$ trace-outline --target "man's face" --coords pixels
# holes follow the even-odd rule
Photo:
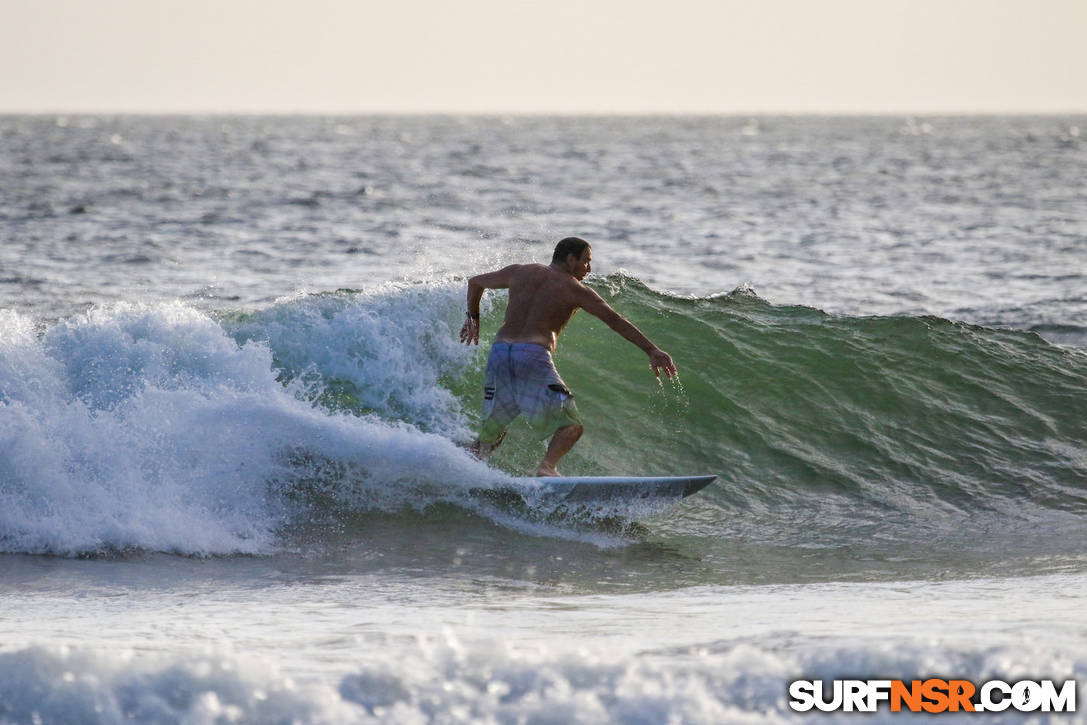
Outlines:
[[[579,258],[572,254],[567,257],[568,268],[571,274],[580,281],[591,271],[591,247],[586,247]]]

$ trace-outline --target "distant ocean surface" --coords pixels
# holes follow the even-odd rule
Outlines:
[[[916,715],[792,713],[787,704],[792,679],[1078,679],[1079,713],[944,715],[940,722],[1087,722],[1087,117],[121,117],[0,116],[0,723],[621,723],[916,722]],[[513,515],[467,493],[533,471],[543,446],[519,425],[487,467],[463,452],[478,425],[485,348],[503,318],[504,294],[487,293],[479,349],[458,344],[467,277],[514,262],[548,261],[556,240],[575,234],[592,243],[594,274],[586,281],[677,360],[679,383],[655,383],[644,354],[583,312],[561,337],[555,359],[586,420],[586,435],[561,466],[568,475],[717,473],[717,484],[661,513],[603,504],[575,522],[541,509]],[[593,521],[640,522],[623,533]]]

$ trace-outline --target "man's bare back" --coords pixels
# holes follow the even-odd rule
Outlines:
[[[510,270],[509,295],[504,324],[497,332],[495,340],[502,342],[524,342],[540,344],[554,351],[559,335],[579,306],[579,289],[584,287],[572,276],[540,264],[514,265]]]
[[[460,333],[461,341],[469,345],[479,342],[479,305],[485,289],[509,289],[509,298],[504,322],[496,335],[495,344],[533,344],[554,351],[558,337],[579,307],[599,318],[615,331],[647,353],[654,375],[676,376],[677,370],[670,356],[658,348],[635,326],[610,307],[596,292],[580,282],[591,270],[591,247],[582,239],[568,238],[559,242],[550,265],[534,264],[512,265],[496,271],[472,277],[468,282],[467,319]],[[558,429],[538,470],[538,475],[557,475],[556,463],[573,445],[583,432],[581,424],[570,424]],[[504,434],[503,430],[495,442],[477,440],[472,449],[483,458],[499,444]],[[485,391],[485,395],[494,395],[494,390]]]

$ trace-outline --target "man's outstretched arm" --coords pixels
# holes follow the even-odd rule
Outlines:
[[[662,370],[669,379],[679,373],[671,357],[652,342],[632,323],[616,311],[594,291],[587,287],[583,287],[584,292],[578,306],[600,319],[620,335],[647,353],[654,373],[658,378]]]
[[[481,297],[486,289],[501,289],[508,288],[513,274],[519,265],[511,265],[499,270],[475,276],[468,280],[466,320],[460,332],[460,339],[462,343],[469,345],[474,344],[478,345],[480,330],[479,318]]]

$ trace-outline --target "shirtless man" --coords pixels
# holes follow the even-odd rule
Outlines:
[[[541,438],[554,434],[537,471],[537,476],[558,476],[557,464],[583,434],[583,427],[571,393],[556,371],[551,357],[559,335],[579,307],[601,319],[612,329],[647,353],[654,374],[677,375],[677,370],[670,356],[652,343],[642,332],[608,305],[597,293],[580,282],[591,271],[591,247],[581,238],[569,237],[557,243],[551,264],[511,265],[496,271],[475,276],[468,281],[467,318],[459,337],[467,345],[479,343],[479,304],[485,289],[510,289],[504,324],[498,331],[489,356],[484,385],[484,425],[471,451],[483,460],[501,443],[512,420],[522,413]]]

